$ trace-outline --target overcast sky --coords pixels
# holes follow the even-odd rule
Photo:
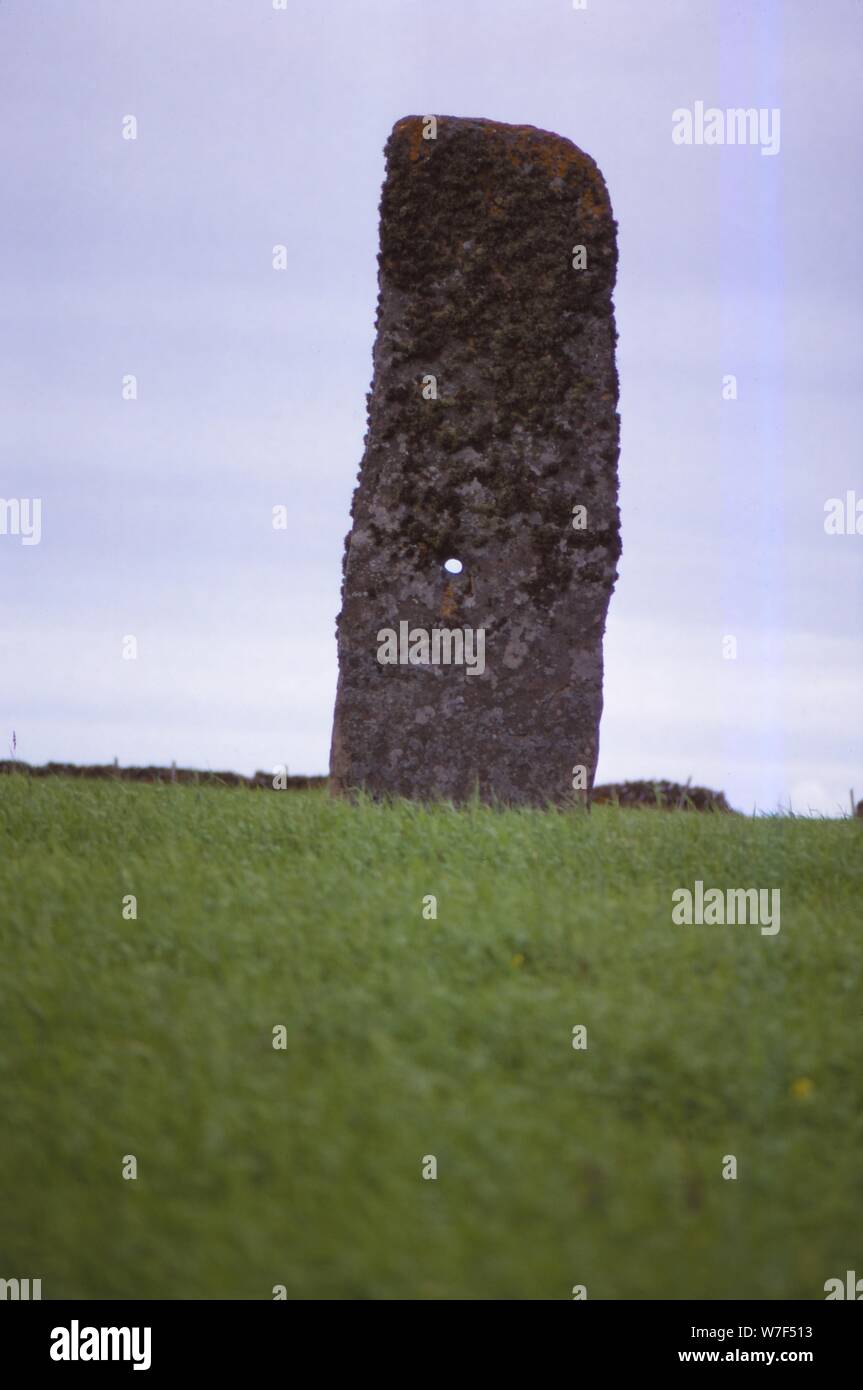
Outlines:
[[[0,7],[0,125],[4,212],[0,224],[0,498],[42,498],[42,542],[0,534],[0,758],[15,729],[21,759],[167,763],[248,771],[286,762],[292,772],[326,772],[335,684],[341,553],[363,440],[376,298],[377,211],[388,131],[405,113],[475,115],[547,128],[570,138],[600,163],[619,225],[620,269],[616,297],[621,388],[622,571],[609,613],[599,781],[656,775],[724,788],[737,807],[837,810],[863,791],[863,535],[826,535],[824,503],[853,489],[861,500],[860,67],[863,6],[855,0],[587,0],[396,0],[202,0],[4,0]],[[675,145],[671,113],[696,104],[780,110],[781,147]],[[272,269],[273,245],[287,246],[287,270]],[[287,530],[273,530],[272,507],[287,505]],[[738,399],[723,400],[723,376],[736,375]],[[122,659],[126,635],[138,638],[138,660]],[[137,400],[122,399],[125,376],[137,377]],[[125,117],[136,118],[138,139],[123,139]],[[737,659],[723,657],[724,637],[736,637]]]

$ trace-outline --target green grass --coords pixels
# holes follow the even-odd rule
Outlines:
[[[289,1298],[569,1299],[573,1284],[586,1284],[589,1298],[823,1298],[824,1280],[863,1267],[863,1023],[860,822],[595,809],[592,814],[336,804],[323,793],[266,792],[0,778],[0,1276],[43,1278],[43,1297],[259,1298],[283,1283]],[[783,927],[771,938],[753,926],[673,927],[670,893],[698,879],[713,887],[780,887]],[[137,895],[138,921],[122,920],[123,895]],[[723,1155],[737,1156],[738,1181],[721,1179]],[[572,1050],[573,1025],[588,1026],[588,1050]],[[437,1156],[438,1181],[421,1179],[422,1157]],[[126,1154],[138,1158],[138,1181],[120,1176]],[[422,918],[425,894],[438,897],[437,921]],[[273,1027],[287,1027],[287,1050],[273,1050]]]

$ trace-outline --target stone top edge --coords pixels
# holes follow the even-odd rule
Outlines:
[[[433,114],[439,126],[479,127],[490,132],[494,131],[504,135],[522,136],[560,143],[567,146],[582,157],[593,162],[592,157],[579,147],[569,137],[526,123],[513,123],[477,116],[456,116],[431,112],[423,115],[415,114],[406,115],[395,122],[392,128],[393,134],[404,130],[417,123],[421,124]]]
[[[434,115],[439,132],[444,138],[456,128],[511,141],[526,154],[535,152],[545,162],[554,161],[555,165],[571,168],[577,166],[590,171],[594,178],[604,183],[602,173],[594,158],[567,137],[532,125],[511,123],[475,116],[456,116],[433,113],[406,115],[394,123],[390,136],[390,141],[408,136],[414,160],[422,143],[421,136],[423,123]]]

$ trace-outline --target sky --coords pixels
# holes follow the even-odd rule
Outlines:
[[[738,809],[842,812],[863,795],[863,534],[827,534],[824,504],[853,492],[861,502],[860,51],[863,6],[855,0],[586,0],[285,0],[131,0],[3,0],[0,4],[0,126],[4,214],[0,222],[0,499],[41,499],[41,539],[26,545],[9,512],[0,543],[0,759],[15,733],[17,757],[35,764],[49,760],[326,772],[337,672],[335,637],[343,543],[363,445],[377,294],[378,211],[386,137],[404,114],[471,115],[536,126],[567,136],[599,162],[618,223],[620,261],[615,300],[620,380],[622,561],[609,612],[598,781],[658,776],[723,789]],[[675,143],[675,112],[698,104],[781,113],[779,146]],[[275,245],[285,246],[285,269],[273,269]]]

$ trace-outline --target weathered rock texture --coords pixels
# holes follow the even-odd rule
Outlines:
[[[592,786],[602,702],[602,638],[620,550],[617,481],[619,429],[612,292],[616,266],[616,228],[603,178],[593,160],[567,140],[541,130],[478,119],[439,117],[436,140],[424,138],[428,120],[409,116],[396,124],[386,147],[387,169],[381,203],[378,318],[366,445],[346,543],[338,644],[340,670],[331,755],[332,788],[427,799],[480,797],[519,804],[573,801],[573,767],[584,766]],[[485,671],[470,675],[465,665],[380,665],[378,633],[406,621],[414,629],[484,629]],[[463,561],[463,573],[451,576],[442,566],[449,556]],[[573,528],[575,506],[587,508],[586,528]],[[577,245],[585,248],[586,268],[573,268]],[[436,377],[437,400],[428,396],[428,376]]]

